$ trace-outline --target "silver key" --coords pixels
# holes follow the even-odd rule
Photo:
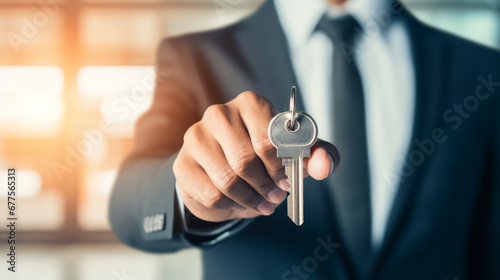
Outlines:
[[[282,163],[285,167],[285,172],[288,178],[288,182],[292,187],[288,190],[289,194],[287,198],[287,213],[291,220],[298,226],[302,225],[304,220],[303,211],[303,157],[310,157],[310,150],[317,139],[317,127],[314,121],[309,115],[304,112],[295,112],[295,87],[292,87],[292,91],[290,101],[290,111],[283,112],[277,115],[271,120],[268,131],[271,143],[277,148],[277,156],[282,158]]]

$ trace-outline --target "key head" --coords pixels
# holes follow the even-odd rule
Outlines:
[[[310,149],[315,143],[317,139],[317,128],[316,124],[312,118],[304,112],[296,112],[296,121],[294,130],[290,129],[291,111],[286,111],[277,115],[271,120],[268,131],[271,143],[277,148],[277,154],[279,158],[290,157],[310,157]]]

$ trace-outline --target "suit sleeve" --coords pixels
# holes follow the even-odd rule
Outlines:
[[[111,195],[109,214],[109,218],[112,229],[121,241],[130,246],[150,252],[171,252],[194,245],[212,245],[236,232],[232,229],[241,228],[242,221],[232,221],[220,223],[203,222],[192,215],[186,224],[184,205],[177,198],[175,190],[176,183],[172,168],[177,152],[181,148],[184,134],[187,129],[201,118],[203,106],[198,105],[199,100],[206,100],[205,96],[196,96],[192,89],[193,76],[189,69],[189,58],[183,55],[184,48],[177,38],[162,41],[157,53],[156,82],[152,107],[136,122],[134,148],[121,167]],[[215,234],[203,234],[204,229]]]

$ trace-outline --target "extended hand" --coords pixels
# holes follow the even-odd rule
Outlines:
[[[187,208],[196,216],[201,219],[214,222],[272,214],[276,206],[284,200],[289,185],[286,181],[283,165],[268,137],[268,126],[276,111],[272,103],[264,97],[252,92],[243,92],[231,101],[225,104],[209,106],[201,120],[190,127],[184,135],[184,143],[174,163],[173,170],[177,181],[179,194]],[[318,140],[311,150],[311,157],[304,159],[305,176],[309,175],[318,180],[322,180],[329,176],[337,167],[333,162],[340,162],[340,157],[336,148],[328,142]]]

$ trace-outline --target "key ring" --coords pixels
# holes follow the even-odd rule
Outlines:
[[[296,110],[296,102],[295,98],[296,92],[296,86],[292,86],[291,90],[290,101],[290,106],[291,116],[290,125],[289,129],[293,131],[295,126],[296,116],[295,118]]]

